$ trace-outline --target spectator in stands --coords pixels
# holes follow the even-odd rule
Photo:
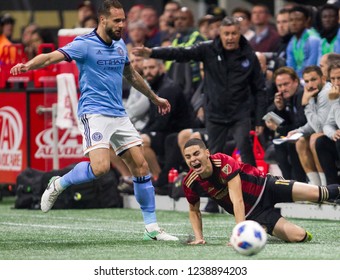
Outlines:
[[[271,13],[266,5],[259,4],[253,6],[251,13],[251,21],[255,31],[255,36],[250,40],[250,44],[255,51],[264,52],[274,52],[277,48],[279,40],[279,35],[275,29],[270,23]]]
[[[82,23],[82,27],[85,28],[97,28],[98,24],[98,21],[96,16],[91,15],[86,17],[85,17]]]
[[[33,55],[33,57],[38,54],[40,45],[44,43],[49,43],[54,44],[53,40],[54,40],[52,35],[50,31],[45,29],[40,29],[38,28],[32,32],[30,41],[28,49],[29,47],[32,51],[31,55]],[[31,57],[27,57],[30,59],[31,59]],[[43,50],[42,50],[43,52],[45,51]]]
[[[319,30],[321,41],[319,48],[319,60],[322,55],[332,52],[339,53],[340,51],[340,40],[339,17],[339,10],[337,6],[330,4],[324,4],[319,11],[319,16],[321,25]]]
[[[28,59],[29,58],[33,58],[34,56],[33,49],[30,43],[33,32],[40,28],[39,27],[37,24],[33,23],[29,24],[30,25],[25,26],[22,32],[21,39],[21,43],[23,44],[25,53]]]
[[[10,14],[6,13],[0,19],[0,24],[2,25],[2,29],[3,35],[7,37],[8,40],[12,42],[13,41],[12,38],[15,24],[15,20]]]
[[[206,14],[212,15],[212,16],[220,18],[223,18],[228,15],[227,14],[225,10],[224,9],[220,7],[215,5],[216,4],[213,4],[209,5],[206,11]]]
[[[336,162],[340,160],[340,98],[339,100],[340,92],[339,90],[340,86],[340,58],[339,60],[330,64],[329,69],[329,76],[332,86],[328,96],[332,100],[337,100],[332,106],[326,121],[323,127],[323,131],[325,135],[319,137],[316,141],[316,150],[321,166],[324,171],[327,183],[328,184],[339,183],[340,179],[338,175],[338,167]]]
[[[144,6],[145,5],[139,4],[135,4],[137,5],[133,5],[129,10],[127,14],[127,21],[128,23],[137,21],[141,19],[141,11],[143,10]]]
[[[208,23],[208,39],[213,40],[219,35],[219,31],[223,18],[219,17],[214,17],[210,19]]]
[[[202,78],[200,74],[199,63],[195,61],[191,61],[188,63],[177,63],[174,61],[166,61],[165,66],[169,76],[179,84],[183,90],[187,101],[190,102],[191,97],[193,93],[197,88]],[[192,46],[197,43],[206,40],[194,27],[194,17],[192,11],[186,7],[183,7],[175,13],[174,23],[175,31],[175,38],[170,45],[173,47],[188,47]]]
[[[214,17],[211,15],[206,15],[199,19],[198,24],[198,30],[202,36],[206,39],[208,39],[209,35],[209,20]]]
[[[82,1],[78,6],[77,11],[77,22],[75,25],[75,27],[83,27],[83,22],[86,17],[91,16],[96,16],[95,8],[93,4],[92,4],[90,0],[84,0],[86,1]]]
[[[302,104],[307,104],[305,108],[305,114],[308,122],[303,126],[289,132],[288,137],[292,136],[294,134],[299,132],[304,135],[298,139],[296,143],[296,148],[300,161],[310,183],[318,185],[326,185],[326,179],[315,150],[315,142],[317,138],[323,135],[323,126],[325,123],[332,104],[328,98],[328,93],[331,87],[330,83],[326,82],[320,67],[316,66],[309,66],[304,69],[303,74],[304,83],[305,83],[303,96],[302,100]]]
[[[175,13],[181,8],[181,4],[178,1],[174,0],[170,0],[165,4],[164,9],[162,16],[163,16],[167,26],[168,26],[169,34],[168,34],[169,36],[173,34],[174,30],[174,23]]]
[[[310,16],[308,9],[302,6],[295,6],[290,10],[289,17],[289,27],[290,31],[293,35],[288,44],[287,49],[287,66],[292,67],[297,73],[300,78],[302,78],[302,72],[305,67],[313,65],[317,65],[318,61],[318,52],[320,44],[320,39],[316,37],[309,32],[307,28]]]
[[[0,60],[3,53],[5,45],[6,46],[8,46],[12,44],[8,39],[3,33],[3,28],[1,24],[0,25]],[[0,61],[0,62],[4,63],[4,61]]]
[[[204,80],[205,106],[205,120],[209,138],[208,145],[215,152],[223,152],[226,140],[230,134],[234,139],[241,155],[243,161],[255,166],[256,165],[249,135],[250,130],[252,130],[251,123],[250,97],[253,93],[256,106],[255,119],[256,130],[257,134],[261,134],[264,128],[262,119],[266,110],[266,97],[265,84],[258,59],[245,38],[240,33],[240,23],[236,18],[230,17],[225,17],[222,22],[220,30],[220,36],[212,41],[200,43],[190,47],[164,48],[156,48],[150,49],[141,47],[133,50],[134,53],[141,56],[168,59],[175,59],[180,62],[194,60],[203,62],[205,76]]]
[[[232,12],[232,16],[238,18],[240,21],[241,34],[249,41],[255,36],[255,32],[251,27],[251,14],[249,10],[245,8],[241,7],[236,7],[238,8],[234,8]]]
[[[281,67],[275,71],[273,79],[275,82],[278,92],[275,93],[275,97],[273,102],[268,108],[268,112],[274,112],[284,120],[283,124],[278,124],[271,120],[266,120],[266,126],[271,130],[275,132],[275,138],[286,137],[289,131],[300,127],[306,124],[307,121],[304,112],[304,106],[302,106],[303,87],[300,83],[299,78],[294,70],[289,67]],[[302,182],[306,182],[306,175],[302,167],[295,147],[295,143],[289,142],[285,142],[280,144],[274,144],[275,152],[275,158],[284,178],[297,180]]]
[[[147,41],[147,27],[143,21],[142,20],[138,20],[138,21],[129,22],[127,27],[129,36],[129,42],[127,43],[127,47],[129,52],[133,47],[145,45],[145,46],[149,46],[148,42]]]
[[[276,50],[274,51],[276,52],[278,57],[283,58],[286,62],[287,54],[287,47],[292,35],[289,28],[289,10],[287,9],[281,9],[276,16],[276,27],[278,34],[280,37],[280,41]]]
[[[145,24],[147,28],[147,40],[148,45],[152,47],[159,46],[161,45],[161,36],[159,28],[158,19],[158,17],[156,9],[151,6],[147,6],[142,9],[141,14],[141,19]]]
[[[336,53],[327,53],[323,55],[320,60],[320,65],[319,65],[321,69],[323,74],[327,81],[329,80],[329,72],[328,74],[329,67],[331,64],[339,60],[340,60],[340,54]]]

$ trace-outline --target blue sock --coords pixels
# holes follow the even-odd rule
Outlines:
[[[75,185],[91,181],[95,179],[96,179],[96,177],[93,173],[92,169],[89,162],[79,162],[73,169],[63,176],[61,177],[60,184],[63,189],[65,189],[71,185]]]
[[[149,175],[145,175],[147,176],[137,177],[133,177],[134,189],[135,196],[137,201],[140,205],[142,212],[145,225],[157,222],[155,210],[155,199],[154,188],[151,181],[151,176]]]

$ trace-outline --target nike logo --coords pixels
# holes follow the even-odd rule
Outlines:
[[[152,240],[156,240],[157,242],[157,238],[155,237],[151,237],[153,236],[149,235],[148,231],[147,233],[148,237],[152,239]]]

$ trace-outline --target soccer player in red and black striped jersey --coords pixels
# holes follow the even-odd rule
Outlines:
[[[336,184],[324,186],[311,185],[291,180],[282,180],[270,175],[266,175],[253,166],[235,161],[232,157],[222,153],[217,153],[212,156],[202,140],[195,138],[190,140],[185,144],[183,154],[190,171],[183,181],[183,189],[190,206],[189,215],[190,220],[194,233],[196,239],[189,244],[205,244],[201,214],[200,209],[200,196],[206,196],[210,197],[229,213],[235,216],[236,224],[245,220],[254,220],[261,224],[269,234],[288,242],[299,242],[311,240],[312,235],[304,229],[288,221],[277,212],[274,207],[275,203],[286,202],[303,201],[320,202],[332,199],[338,199],[340,195],[340,185]]]

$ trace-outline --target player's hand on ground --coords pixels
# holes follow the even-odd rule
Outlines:
[[[187,243],[190,245],[193,245],[206,244],[206,241],[203,239],[199,239],[195,240]]]
[[[170,112],[171,110],[171,106],[167,99],[161,98],[162,97],[157,97],[153,102],[157,107],[158,105],[158,112],[162,115],[164,115]]]
[[[24,63],[19,63],[17,64],[11,68],[10,73],[10,74],[15,75],[16,75],[27,72],[28,71],[28,67],[23,64]]]
[[[132,48],[132,54],[134,54],[136,56],[147,58],[149,58],[152,52],[152,49],[148,48],[144,46],[139,46],[141,47],[136,47]]]

